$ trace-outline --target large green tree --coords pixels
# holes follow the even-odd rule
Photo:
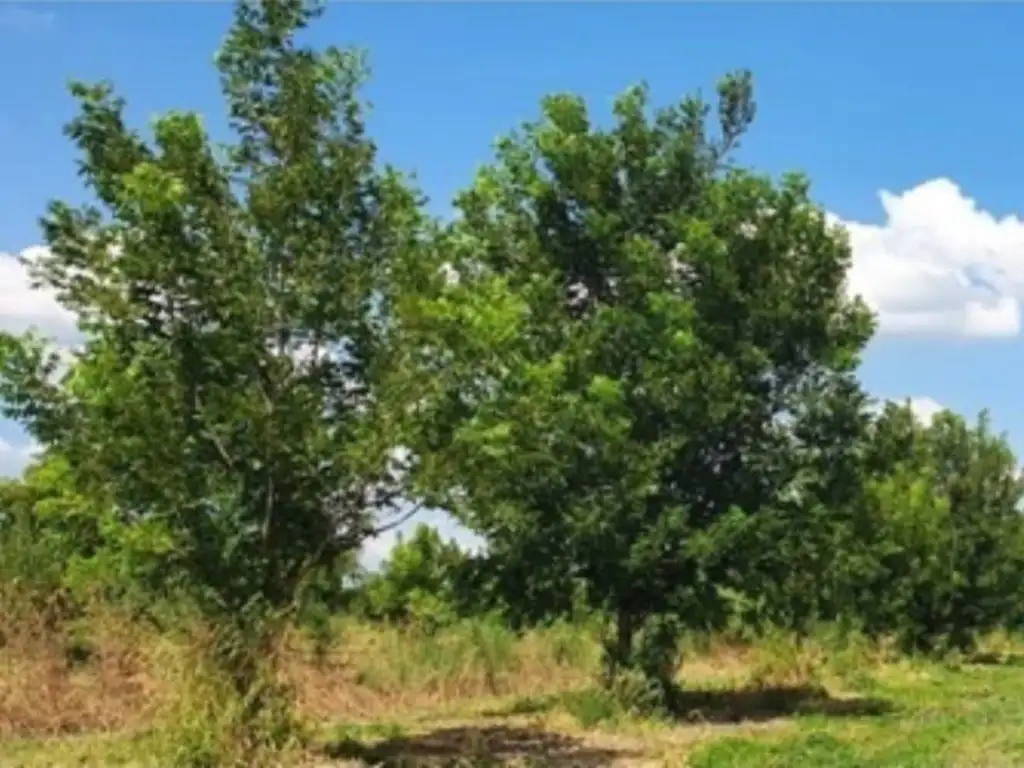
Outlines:
[[[411,275],[422,230],[418,198],[394,171],[378,167],[357,92],[365,73],[360,55],[331,48],[320,53],[299,43],[297,36],[320,9],[302,0],[241,1],[217,62],[234,141],[215,145],[197,114],[173,112],[155,119],[149,140],[125,123],[124,103],[107,84],[71,86],[81,110],[66,130],[80,152],[79,173],[95,200],[79,208],[55,201],[42,221],[48,253],[29,265],[38,284],[55,290],[61,304],[77,315],[85,342],[65,374],[44,339],[0,336],[0,400],[5,415],[23,422],[39,442],[66,461],[77,492],[109,500],[123,524],[159,524],[170,539],[161,573],[189,592],[212,619],[238,624],[290,607],[309,574],[358,548],[398,497],[394,434],[380,410],[379,375],[391,362],[390,304],[403,281]]]
[[[734,166],[731,155],[755,115],[750,78],[741,73],[724,79],[718,89],[718,132],[711,126],[711,106],[696,96],[652,113],[645,88],[632,88],[616,101],[612,126],[595,127],[582,100],[565,94],[544,99],[542,118],[499,142],[496,159],[457,200],[458,215],[446,234],[447,275],[434,290],[409,299],[402,309],[415,333],[408,370],[420,372],[423,431],[416,446],[422,487],[443,491],[443,503],[486,539],[493,572],[511,598],[541,610],[574,584],[585,583],[590,604],[614,614],[618,626],[608,656],[617,664],[647,658],[645,646],[634,649],[634,634],[667,643],[675,619],[704,624],[719,614],[718,586],[739,567],[735,545],[754,516],[793,493],[805,500],[841,490],[826,471],[807,479],[798,457],[840,457],[842,433],[825,428],[834,413],[856,423],[860,396],[853,372],[873,326],[868,311],[843,290],[851,254],[846,239],[809,199],[807,181],[793,174],[778,183]]]

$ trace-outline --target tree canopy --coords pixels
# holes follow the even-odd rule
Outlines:
[[[77,315],[85,341],[65,375],[39,338],[1,337],[0,391],[6,414],[22,421],[39,441],[66,460],[76,488],[107,497],[123,521],[159,521],[174,543],[163,554],[177,563],[171,570],[211,611],[231,614],[257,600],[271,607],[285,607],[309,570],[361,545],[375,527],[374,513],[395,503],[394,435],[382,430],[375,389],[392,353],[389,304],[417,250],[422,224],[418,197],[393,170],[378,168],[357,91],[366,73],[359,55],[334,49],[318,53],[297,43],[296,36],[319,11],[304,2],[241,3],[217,63],[235,142],[216,147],[195,113],[169,113],[154,121],[150,142],[124,122],[124,103],[107,83],[71,86],[81,110],[66,131],[80,152],[79,172],[96,201],[79,209],[54,201],[43,221],[48,254],[30,266],[39,285],[54,289],[62,305]]]
[[[565,95],[545,99],[542,118],[501,141],[494,161],[456,201],[459,217],[443,235],[449,276],[436,293],[407,297],[402,310],[420,343],[410,373],[429,383],[420,407],[421,483],[442,495],[463,522],[486,538],[493,568],[525,578],[514,590],[526,602],[537,601],[533,587],[547,580],[583,579],[592,605],[614,612],[619,618],[619,651],[627,655],[632,635],[646,617],[673,612],[700,623],[716,612],[716,587],[731,564],[721,546],[754,516],[795,496],[804,504],[839,500],[828,461],[856,431],[863,400],[853,374],[873,324],[865,307],[843,291],[851,254],[844,234],[828,224],[800,176],[788,176],[778,183],[733,166],[729,156],[755,116],[750,77],[742,73],[725,78],[718,88],[718,133],[712,136],[709,106],[695,96],[650,114],[646,89],[633,88],[616,101],[612,128],[595,128],[581,99]]]

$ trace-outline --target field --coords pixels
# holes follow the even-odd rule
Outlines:
[[[315,744],[288,760],[293,765],[412,765],[749,766],[996,766],[1024,764],[1024,666],[1015,665],[1015,641],[1006,637],[989,638],[983,653],[942,663],[901,659],[881,648],[827,631],[802,644],[780,635],[748,643],[722,638],[688,638],[679,672],[687,692],[681,714],[671,719],[638,719],[591,685],[600,654],[592,627],[562,625],[518,636],[482,620],[432,634],[355,622],[338,622],[320,639],[294,632],[281,652],[283,674],[294,688]],[[0,659],[0,763],[4,766],[155,765],[162,719],[182,705],[180,693],[188,688],[190,657],[178,635],[145,629],[108,611],[61,631],[7,616]],[[194,698],[189,703],[198,728],[213,714]]]

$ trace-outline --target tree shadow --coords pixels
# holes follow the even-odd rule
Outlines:
[[[676,718],[681,721],[720,724],[747,722],[765,722],[782,718],[815,715],[830,717],[876,717],[891,713],[896,709],[890,701],[875,697],[833,697],[825,688],[818,686],[787,686],[755,687],[726,690],[681,691],[677,695],[673,707]]]
[[[976,652],[967,656],[965,660],[967,664],[982,666],[1006,666],[1015,667],[1024,666],[1024,654],[1018,653]]]
[[[478,768],[509,765],[544,766],[579,766],[583,768],[611,765],[613,761],[641,757],[641,753],[629,750],[604,748],[586,744],[582,739],[541,729],[504,726],[466,726],[439,729],[420,735],[391,738],[369,747],[349,738],[329,745],[325,751],[330,759],[359,759],[371,765],[392,768],[420,766],[442,767],[471,766]]]
[[[803,685],[799,686],[763,686],[732,689],[677,690],[672,703],[672,718],[679,722],[721,724],[748,722],[765,722],[781,718],[815,715],[830,717],[868,717],[885,715],[894,711],[894,705],[888,700],[872,697],[833,697],[824,687]],[[506,707],[487,711],[483,715],[494,718],[540,714],[559,708],[575,711],[580,709],[579,701],[600,694],[592,691],[583,691],[572,694],[522,698]]]
[[[564,704],[566,698],[566,694],[548,694],[537,696],[523,696],[506,705],[484,710],[481,716],[489,718],[500,718],[543,714],[553,710]]]
[[[495,724],[443,728],[417,735],[392,735],[371,745],[352,738],[344,738],[328,745],[324,750],[330,759],[360,760],[369,765],[397,768],[401,766],[473,766],[477,768],[508,765],[597,767],[609,765],[618,760],[641,760],[642,752],[597,746],[572,735],[552,732],[539,728]],[[678,691],[673,702],[676,721],[680,723],[725,724],[766,722],[777,719],[813,715],[829,717],[868,717],[885,715],[896,710],[888,700],[870,697],[833,698],[823,686],[774,686],[721,690]],[[506,708],[487,711],[485,717],[497,718],[538,714],[563,707],[571,712],[578,711],[579,699],[598,694],[582,690],[574,698],[564,695],[520,699]]]

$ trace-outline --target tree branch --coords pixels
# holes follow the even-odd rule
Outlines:
[[[423,505],[419,504],[396,520],[374,529],[369,533],[369,537],[375,537],[394,529],[405,523],[421,510]]]

